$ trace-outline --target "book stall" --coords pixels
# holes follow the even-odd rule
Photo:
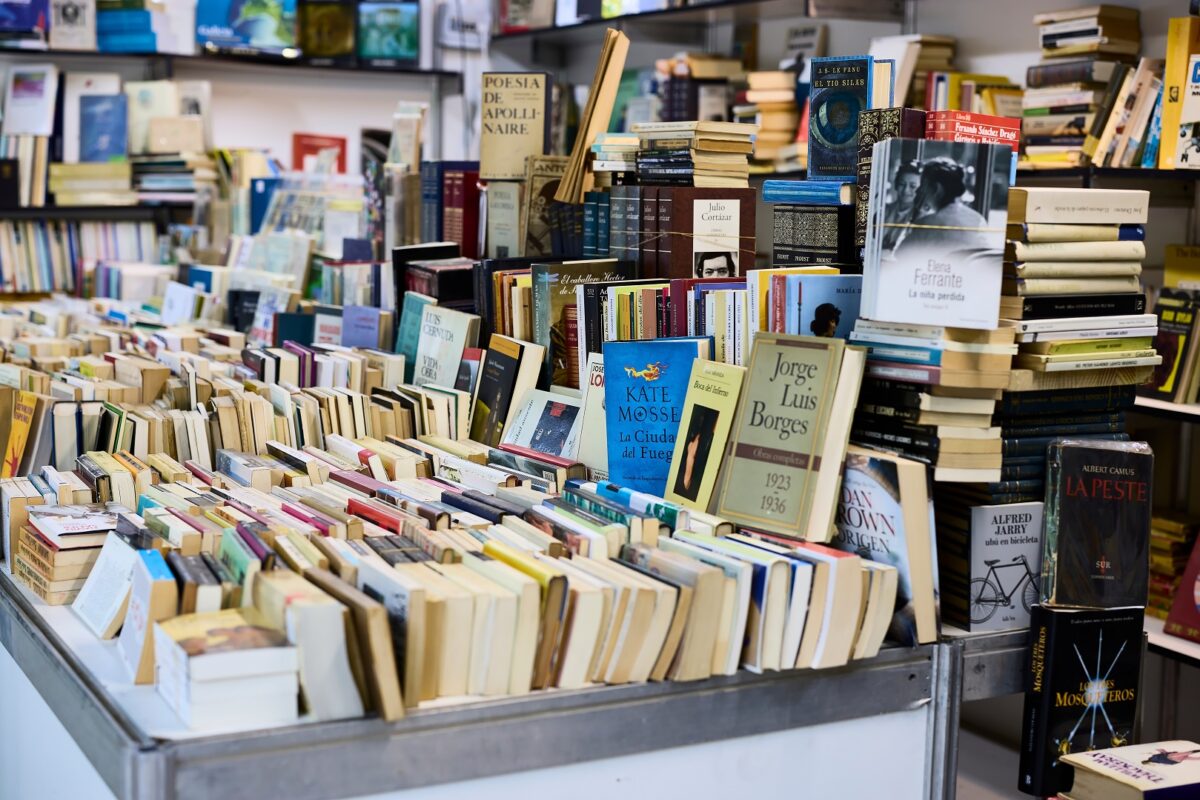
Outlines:
[[[1003,35],[1039,44],[1040,60],[982,67],[957,36],[922,32],[921,4],[808,0],[805,18],[774,0],[705,3],[517,3],[313,2],[232,12],[225,2],[98,0],[82,27],[0,0],[0,62],[7,71],[0,131],[0,692],[0,796],[390,798],[571,792],[573,797],[730,795],[952,798],[979,790],[1065,800],[1200,793],[1200,749],[1188,709],[1200,663],[1200,515],[1190,426],[1200,419],[1200,252],[1195,248],[1200,129],[1200,18],[1107,4],[1010,14]],[[299,132],[280,101],[311,75],[313,102],[349,71],[364,83],[328,101],[323,132]],[[394,90],[364,112],[374,72],[427,84],[423,96]],[[147,79],[71,65],[109,56],[146,60]],[[706,45],[649,59],[672,23]],[[239,113],[243,70],[262,84],[262,114]],[[981,771],[980,742],[1002,755]]]

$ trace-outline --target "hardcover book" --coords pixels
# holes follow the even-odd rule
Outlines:
[[[809,141],[808,176],[810,180],[854,181],[857,170],[859,114],[869,108],[872,95],[873,59],[867,56],[819,57],[811,59],[811,85],[809,101]]]
[[[299,46],[304,57],[308,62],[316,65],[343,64],[353,64],[356,51],[355,46],[356,4],[342,0],[300,0],[298,10]]]
[[[701,511],[708,510],[717,483],[745,374],[744,367],[697,359],[692,365],[676,442],[671,461],[664,498]]]
[[[772,264],[780,266],[827,264],[843,266],[858,270],[858,260],[853,243],[854,207],[842,205],[817,205],[774,203],[773,208]]]
[[[875,145],[875,179],[872,183],[864,267],[864,293],[862,315],[868,319],[980,329],[997,328],[1007,213],[1007,200],[1012,154],[1008,146],[891,138]],[[905,207],[900,188],[910,170],[919,165],[918,203]]]
[[[659,189],[657,212],[658,249],[655,278],[676,278],[735,277],[754,265],[754,248],[756,195],[753,189],[715,189],[679,187]]]
[[[421,323],[412,382],[419,386],[430,384],[446,387],[454,387],[464,348],[477,346],[479,318],[475,315],[444,308],[436,305],[427,305],[422,309]]]
[[[545,155],[550,148],[552,78],[547,72],[485,72],[482,76],[481,130],[480,137],[480,178],[486,180],[524,180],[529,157]]]
[[[1060,756],[1127,745],[1133,736],[1138,697],[1144,615],[1141,607],[1094,611],[1052,608],[1040,605],[1033,608],[1030,634],[1029,667],[1027,671],[1018,789],[1041,798],[1070,789],[1071,772],[1060,763]]]
[[[1145,442],[1055,440],[1048,452],[1041,586],[1041,601],[1058,607],[1107,608],[1145,605],[1147,597],[1149,544],[1154,453]]]
[[[605,343],[603,350],[608,466],[609,479],[614,483],[662,497],[665,492],[693,363],[698,358],[708,358],[711,354],[711,339],[703,337]]]
[[[938,632],[938,573],[935,564],[932,512],[926,465],[889,453],[851,447],[848,451],[835,521],[837,531],[831,542],[832,547],[868,560],[892,566],[898,570],[896,603],[887,634],[893,640],[909,646],[937,641]]]
[[[760,332],[756,336],[732,434],[732,443],[715,513],[736,523],[794,538],[827,543],[833,532],[838,486],[865,361],[865,351],[838,340]]]

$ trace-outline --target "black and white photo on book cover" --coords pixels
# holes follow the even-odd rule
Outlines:
[[[997,324],[1012,156],[1009,146],[894,138],[875,144],[865,268],[864,317],[878,320],[982,329],[994,328]]]

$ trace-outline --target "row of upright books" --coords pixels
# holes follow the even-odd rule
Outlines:
[[[29,2],[5,2],[0,17],[0,40],[6,49],[90,51],[113,53],[193,55],[213,50],[258,53],[302,59],[312,65],[391,67],[416,65],[420,56],[420,8],[415,0],[365,0],[347,3],[301,2],[265,7],[254,14],[252,24],[235,23],[239,11],[226,0],[174,0],[156,3],[98,0],[93,3],[64,5],[48,0]]]

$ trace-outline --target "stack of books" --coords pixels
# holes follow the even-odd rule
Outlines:
[[[591,168],[596,180],[596,187],[609,187],[627,182],[633,184],[637,174],[637,156],[640,145],[640,137],[635,133],[615,133],[603,132],[598,134],[592,147],[593,159]]]
[[[45,505],[42,494],[37,493],[34,498],[38,504],[26,506],[27,523],[10,532],[8,553],[12,574],[48,605],[61,605],[73,602],[95,565],[108,532],[117,529],[119,512],[127,509],[114,505]],[[29,497],[28,487],[14,486],[13,491]],[[91,492],[83,491],[90,501]]]
[[[754,143],[753,161],[770,165],[778,171],[777,163],[787,164],[794,161],[794,168],[803,169],[807,163],[807,149],[795,147],[800,119],[797,101],[796,73],[784,71],[750,72],[747,76],[748,89],[739,98],[745,102],[735,107],[734,112],[739,115],[739,121],[755,122],[759,127]]]
[[[54,196],[54,203],[59,206],[134,205],[138,202],[138,194],[131,189],[132,169],[128,162],[103,162],[105,163],[50,164],[48,189]]]
[[[768,180],[763,182],[762,201],[772,204],[773,222],[772,264],[779,266],[827,264],[856,269],[858,258],[854,243],[855,225],[855,184],[828,181]]]
[[[1165,620],[1170,612],[1183,582],[1184,572],[1196,541],[1200,525],[1195,518],[1180,514],[1158,514],[1151,519],[1149,591],[1146,614]]]
[[[1144,59],[1146,82],[1138,94],[1132,94],[1134,69],[1131,64],[1140,49],[1139,10],[1109,4],[1038,14],[1033,21],[1038,26],[1043,60],[1027,70],[1027,88],[1022,103],[1022,132],[1025,140],[1024,157],[1031,168],[1073,167],[1089,159],[1098,164],[1108,164],[1109,145],[1124,130],[1127,141],[1132,133],[1140,144],[1160,94],[1161,80],[1152,86],[1151,62]],[[1128,149],[1128,159],[1116,158],[1112,166],[1133,166],[1134,153],[1142,153],[1136,142],[1134,148],[1121,147],[1122,157]],[[1106,128],[1111,128],[1102,149],[1096,150]],[[1144,114],[1131,118],[1134,105],[1144,108]],[[1161,77],[1162,61],[1157,61],[1157,73]]]
[[[876,59],[894,59],[896,66],[895,102],[899,105],[920,109],[926,108],[926,89],[931,73],[949,73],[955,70],[953,63],[957,44],[955,37],[925,34],[908,34],[894,36],[876,37],[871,40],[870,54]]]
[[[131,157],[133,186],[140,200],[154,202],[189,202],[209,190],[215,190],[217,175],[215,161],[207,155],[198,153],[167,153]]]
[[[731,81],[741,80],[745,72],[741,60],[704,54],[682,53],[672,58],[658,61],[655,66],[661,78],[660,93],[662,102],[660,112],[662,121],[728,121]]]
[[[693,186],[699,188],[748,188],[749,163],[748,157],[752,152],[756,126],[742,123],[723,122],[688,121],[634,124],[633,130],[641,139],[636,159],[639,182],[644,185],[673,186]]]

